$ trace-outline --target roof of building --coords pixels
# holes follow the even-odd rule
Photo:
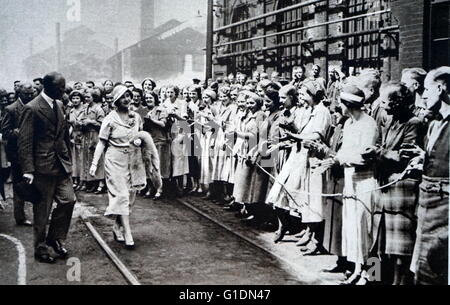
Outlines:
[[[120,55],[122,51],[137,52],[142,52],[156,54],[171,52],[178,52],[181,50],[188,52],[198,51],[201,52],[206,38],[205,35],[192,27],[196,24],[189,21],[185,22],[181,22],[173,19],[154,29],[151,36],[126,48],[109,58],[108,61],[113,59]],[[154,42],[158,39],[158,43]]]
[[[61,50],[63,57],[67,58],[79,54],[96,54],[108,57],[113,53],[113,49],[96,40],[92,39],[87,39],[85,35],[91,35],[96,34],[92,30],[85,26],[80,26],[64,33],[64,39],[61,43]],[[56,47],[52,46],[25,59],[25,62],[33,61],[39,58],[47,61],[52,62],[55,60],[56,52]]]
[[[167,31],[180,25],[181,23],[180,21],[173,19],[170,20],[157,27],[151,31],[149,35],[146,39],[159,35]]]
[[[62,67],[70,66],[86,60],[86,58],[97,58],[102,59],[110,57],[114,54],[114,50],[111,48],[94,39],[89,38],[89,36],[93,36],[95,32],[85,26],[81,26],[64,33],[64,39],[61,43],[61,63]],[[26,58],[23,62],[27,70],[34,74],[51,69],[55,66],[56,62],[57,52],[56,46],[53,46]]]
[[[81,25],[69,30],[68,30],[63,34],[64,38],[64,40],[70,39],[71,37],[78,36],[88,37],[94,35],[95,33],[93,30],[88,27],[84,25]]]

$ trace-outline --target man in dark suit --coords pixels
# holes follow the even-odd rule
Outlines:
[[[55,259],[50,255],[48,246],[54,249],[60,258],[65,258],[69,254],[61,242],[66,239],[69,228],[76,199],[74,193],[71,175],[72,166],[68,125],[63,116],[61,100],[65,91],[65,80],[63,76],[55,71],[43,77],[44,90],[41,94],[25,106],[20,121],[20,128],[18,142],[19,161],[23,172],[23,177],[29,184],[33,184],[39,192],[41,197],[39,203],[33,205],[34,219],[34,236],[35,258],[39,261],[45,263],[54,263]],[[46,229],[53,201],[58,204],[52,213],[48,233]]]
[[[19,89],[19,97],[17,101],[5,108],[5,112],[1,124],[1,131],[6,142],[6,154],[8,159],[11,164],[11,168],[14,196],[13,200],[14,204],[14,215],[17,226],[31,226],[31,222],[26,219],[24,208],[24,200],[18,195],[16,187],[18,182],[22,181],[22,173],[19,166],[17,142],[19,131],[19,119],[23,111],[25,105],[29,103],[33,99],[34,95],[33,86],[29,83],[22,83]]]

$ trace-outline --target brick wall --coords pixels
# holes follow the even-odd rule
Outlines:
[[[391,7],[393,15],[397,18],[400,28],[399,68],[399,71],[394,71],[392,78],[398,78],[401,71],[406,68],[417,67],[423,67],[424,63],[424,26],[425,0],[392,0]]]

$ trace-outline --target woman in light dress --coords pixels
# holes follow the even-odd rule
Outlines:
[[[348,261],[355,264],[355,271],[343,284],[366,284],[368,277],[365,268],[373,242],[373,213],[376,200],[376,193],[371,191],[376,189],[377,182],[374,176],[374,166],[370,151],[376,144],[378,137],[378,129],[375,120],[363,111],[365,96],[361,90],[353,85],[344,85],[340,97],[343,114],[349,117],[345,124],[343,132],[342,147],[334,158],[332,163],[339,163],[344,169],[344,191],[342,229],[342,244],[343,256],[347,257]]]
[[[188,88],[189,95],[188,112],[188,121],[190,128],[190,136],[189,134],[190,145],[188,153],[189,167],[189,177],[192,189],[189,193],[192,194],[201,194],[202,191],[200,183],[201,165],[201,154],[200,137],[201,133],[199,129],[197,128],[195,123],[198,118],[198,114],[202,100],[202,88],[198,85],[193,85]]]
[[[89,176],[89,168],[92,162],[96,146],[99,140],[99,133],[102,122],[105,117],[105,114],[102,107],[102,99],[100,89],[87,89],[84,96],[86,104],[83,110],[83,114],[80,121],[82,132],[82,152],[83,154],[82,159],[83,164],[81,176],[81,180],[85,183],[79,190],[99,194],[105,192],[105,187],[104,182],[105,176],[103,164],[104,160],[103,156],[99,161],[99,168],[95,176]]]
[[[267,192],[268,178],[255,163],[259,161],[257,157],[258,153],[258,149],[259,127],[267,117],[262,109],[265,101],[255,93],[248,91],[244,91],[237,99],[246,98],[247,114],[243,117],[241,122],[233,133],[238,139],[235,146],[235,153],[239,159],[235,175],[233,196],[236,202],[244,205],[245,209],[244,213],[245,221],[254,223],[258,221],[257,214],[257,205],[263,203]]]
[[[233,143],[233,138],[227,138],[225,134],[234,130],[232,120],[237,113],[237,108],[236,104],[232,103],[231,94],[231,89],[228,87],[222,87],[219,91],[219,100],[222,104],[222,107],[220,108],[215,120],[214,120],[217,125],[217,137],[215,142],[214,155],[214,163],[212,179],[216,182],[218,199],[227,203],[231,202],[232,188],[230,184],[231,179],[232,165],[231,150]]]
[[[167,98],[163,106],[167,109],[171,126],[172,140],[171,146],[172,158],[172,177],[176,185],[178,195],[182,194],[184,182],[183,178],[189,174],[189,162],[186,148],[185,145],[187,145],[186,136],[190,132],[186,130],[187,128],[187,120],[188,118],[187,103],[179,98],[181,92],[177,86],[171,85],[167,87],[166,92]]]
[[[298,158],[293,157],[289,158],[292,153],[297,153],[298,148],[296,143],[292,139],[288,138],[288,131],[294,132],[298,133],[302,131],[309,121],[311,114],[311,109],[307,103],[299,99],[297,88],[292,85],[288,85],[281,88],[279,93],[281,108],[281,113],[275,125],[279,126],[278,133],[278,144],[279,150],[276,161],[274,165],[273,172],[274,176],[278,179],[279,175],[289,175],[295,167],[293,167]],[[291,220],[288,200],[277,200],[279,196],[284,196],[279,192],[284,192],[280,184],[276,182],[271,185],[271,188],[265,201],[275,209],[279,222],[279,228],[274,237],[274,242],[276,243],[282,240],[291,227]],[[290,163],[286,165],[288,159]]]
[[[322,227],[324,219],[323,215],[324,203],[322,196],[323,190],[323,174],[314,172],[311,165],[319,161],[310,143],[316,141],[326,141],[331,125],[331,116],[328,109],[323,105],[324,91],[315,81],[308,80],[303,82],[299,90],[299,99],[307,103],[312,110],[306,125],[300,130],[286,132],[289,137],[297,142],[297,146],[291,153],[281,172],[277,178],[278,183],[275,183],[268,196],[267,202],[272,204],[276,207],[287,209],[293,217],[301,217],[301,222],[306,225],[306,229],[297,245],[301,247],[303,254],[311,255],[320,250],[323,229]],[[282,188],[280,183],[284,184],[291,197]],[[284,224],[281,222],[283,233],[287,231],[287,227],[283,228]]]
[[[160,161],[160,170],[163,182],[159,189],[154,190],[155,194],[154,195],[153,200],[159,200],[163,194],[163,185],[167,183],[171,176],[171,142],[170,131],[167,126],[168,122],[168,114],[166,108],[161,105],[157,94],[153,92],[147,92],[145,95],[145,100],[149,111],[144,120],[144,131],[147,131],[152,137],[158,153]],[[149,187],[144,197],[149,198],[152,196],[152,191]]]
[[[131,210],[135,202],[137,192],[145,188],[146,184],[146,174],[140,147],[142,143],[135,139],[144,126],[140,115],[128,109],[132,101],[132,92],[124,86],[119,85],[113,90],[115,109],[105,119],[102,124],[99,136],[99,140],[92,163],[90,170],[90,175],[95,176],[98,170],[100,157],[105,153],[105,161],[104,165],[108,192],[108,206],[104,215],[115,217],[115,223],[113,227],[113,232],[115,240],[119,242],[124,242],[127,249],[134,249],[135,244],[133,238],[130,223]]]
[[[213,181],[212,179],[213,165],[213,151],[214,147],[213,130],[214,125],[213,122],[215,118],[211,105],[217,100],[217,94],[213,91],[208,89],[203,92],[201,105],[198,114],[198,121],[201,132],[200,139],[200,143],[202,151],[201,154],[201,167],[200,182],[202,190],[207,191],[206,197],[210,198],[211,196],[210,187]]]
[[[245,155],[246,150],[245,143],[245,139],[236,137],[231,145],[232,149],[231,155],[232,159],[232,165],[231,170],[230,183],[234,186],[232,195],[233,201],[229,205],[224,208],[227,210],[233,211],[237,211],[241,210],[244,211],[242,202],[236,200],[237,188],[241,184],[245,182],[245,176],[242,175],[243,167],[242,169],[243,161],[239,156]],[[237,112],[235,117],[232,120],[232,128],[229,132],[242,131],[243,129],[243,125],[248,112],[246,101],[246,96],[245,92],[239,92],[236,97]],[[238,89],[235,89],[231,92],[237,93]]]

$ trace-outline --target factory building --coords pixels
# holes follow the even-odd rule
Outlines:
[[[352,75],[364,68],[376,68],[382,71],[384,79],[398,79],[402,69],[410,67],[422,67],[429,69],[443,65],[450,65],[449,31],[450,27],[450,1],[434,0],[216,0],[214,6],[214,42],[213,53],[214,77],[223,77],[230,73],[243,72],[250,75],[256,69],[267,72],[278,71],[284,78],[289,79],[293,66],[302,64],[308,68],[313,64],[319,64],[324,72],[331,66],[339,66],[345,73]]]

